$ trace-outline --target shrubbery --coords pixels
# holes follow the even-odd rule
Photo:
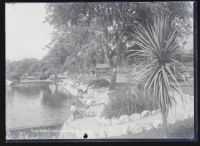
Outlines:
[[[168,132],[167,134],[169,138],[181,138],[183,139],[188,138],[192,138],[190,139],[194,138],[194,118],[191,118],[187,119],[183,121],[178,121],[172,126],[174,127],[170,126],[168,128]]]
[[[40,80],[44,80],[48,78],[43,72],[40,72],[39,77]]]
[[[11,80],[19,80],[20,78],[20,76],[14,73],[10,75],[9,78]]]
[[[131,89],[129,86],[125,85],[123,85],[123,87],[118,88],[114,91],[109,94],[110,100],[109,104],[107,104],[102,114],[107,118],[118,117],[125,114],[128,115],[130,115],[134,113],[140,113],[145,110],[150,110],[157,109],[157,105],[154,103],[149,99],[144,98],[143,93],[141,86],[136,87],[135,90],[138,90],[134,92],[136,93],[131,93]]]
[[[93,86],[95,88],[108,87],[110,83],[108,83],[110,82],[105,79],[96,79],[98,80],[94,80],[90,82],[88,86]]]

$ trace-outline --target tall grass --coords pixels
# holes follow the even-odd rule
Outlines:
[[[145,110],[151,110],[159,108],[157,106],[152,100],[148,99],[148,100],[144,98],[142,88],[139,87],[135,88],[135,92],[133,94],[130,89],[134,87],[126,84],[125,86],[124,84],[119,87],[116,87],[117,89],[109,94],[110,100],[110,101],[105,107],[103,113],[102,113],[104,117],[109,118],[115,117],[119,117],[122,115],[130,115],[134,113],[140,113]]]
[[[169,109],[174,101],[176,103],[175,97],[170,93],[176,91],[182,96],[182,92],[176,77],[176,75],[181,75],[181,70],[186,68],[181,62],[177,60],[177,56],[181,54],[182,52],[178,45],[176,41],[177,35],[177,31],[179,28],[171,25],[170,21],[168,16],[160,15],[154,17],[153,23],[147,23],[145,27],[141,25],[131,34],[134,40],[137,47],[133,47],[127,52],[129,53],[128,57],[141,58],[138,63],[137,67],[139,71],[135,79],[136,82],[140,82],[141,80],[145,81],[144,89],[146,97],[150,97],[155,99],[154,101],[156,102],[161,110],[163,119],[163,123],[165,128],[165,132],[167,133],[167,117]]]

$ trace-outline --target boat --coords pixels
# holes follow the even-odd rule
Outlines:
[[[9,86],[13,84],[13,81],[7,80],[6,81],[6,86]]]

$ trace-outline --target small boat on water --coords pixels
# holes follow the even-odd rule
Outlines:
[[[8,86],[12,85],[13,81],[7,80],[6,81],[6,86]]]
[[[14,85],[18,83],[20,82],[16,80],[13,81],[7,80],[6,80],[6,86]]]

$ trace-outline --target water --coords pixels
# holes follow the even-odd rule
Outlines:
[[[23,84],[14,86],[7,86],[6,89],[6,127],[7,129],[11,129],[33,127],[38,127],[54,125],[64,122],[70,115],[70,109],[71,103],[75,101],[75,98],[73,97],[62,88],[51,83],[27,83]]]

